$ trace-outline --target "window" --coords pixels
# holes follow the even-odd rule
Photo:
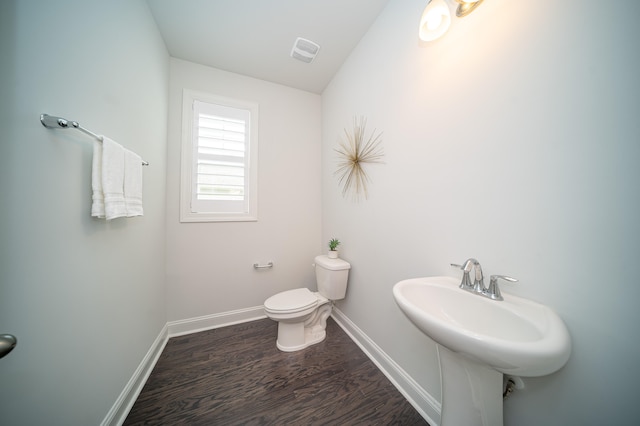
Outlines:
[[[183,118],[180,222],[238,221],[257,221],[257,140],[258,104],[241,101],[185,90],[183,96]]]

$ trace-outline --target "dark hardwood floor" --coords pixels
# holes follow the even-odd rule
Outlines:
[[[390,382],[330,317],[327,323],[327,338],[322,342],[300,351],[289,353],[279,351],[276,346],[277,323],[269,319],[255,321],[211,330],[170,339],[142,391],[125,421],[124,425],[427,425],[427,423]]]

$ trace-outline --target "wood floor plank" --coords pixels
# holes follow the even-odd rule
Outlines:
[[[330,317],[327,323],[327,338],[322,342],[300,351],[288,353],[279,351],[276,346],[277,323],[269,319],[254,321],[173,338],[169,340],[147,382],[124,423],[129,426],[138,425],[429,425],[335,322]]]

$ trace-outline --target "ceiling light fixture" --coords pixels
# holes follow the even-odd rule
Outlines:
[[[445,0],[431,0],[425,8],[420,21],[419,32],[420,39],[424,41],[432,41],[442,36],[449,28],[451,21],[451,17],[448,5]],[[481,4],[483,0],[449,0],[457,3],[456,16],[461,17],[467,16]]]

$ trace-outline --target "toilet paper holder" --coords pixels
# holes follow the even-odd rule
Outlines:
[[[253,266],[254,269],[268,269],[273,268],[274,265],[272,261],[264,265],[260,265],[259,263],[254,263]]]

